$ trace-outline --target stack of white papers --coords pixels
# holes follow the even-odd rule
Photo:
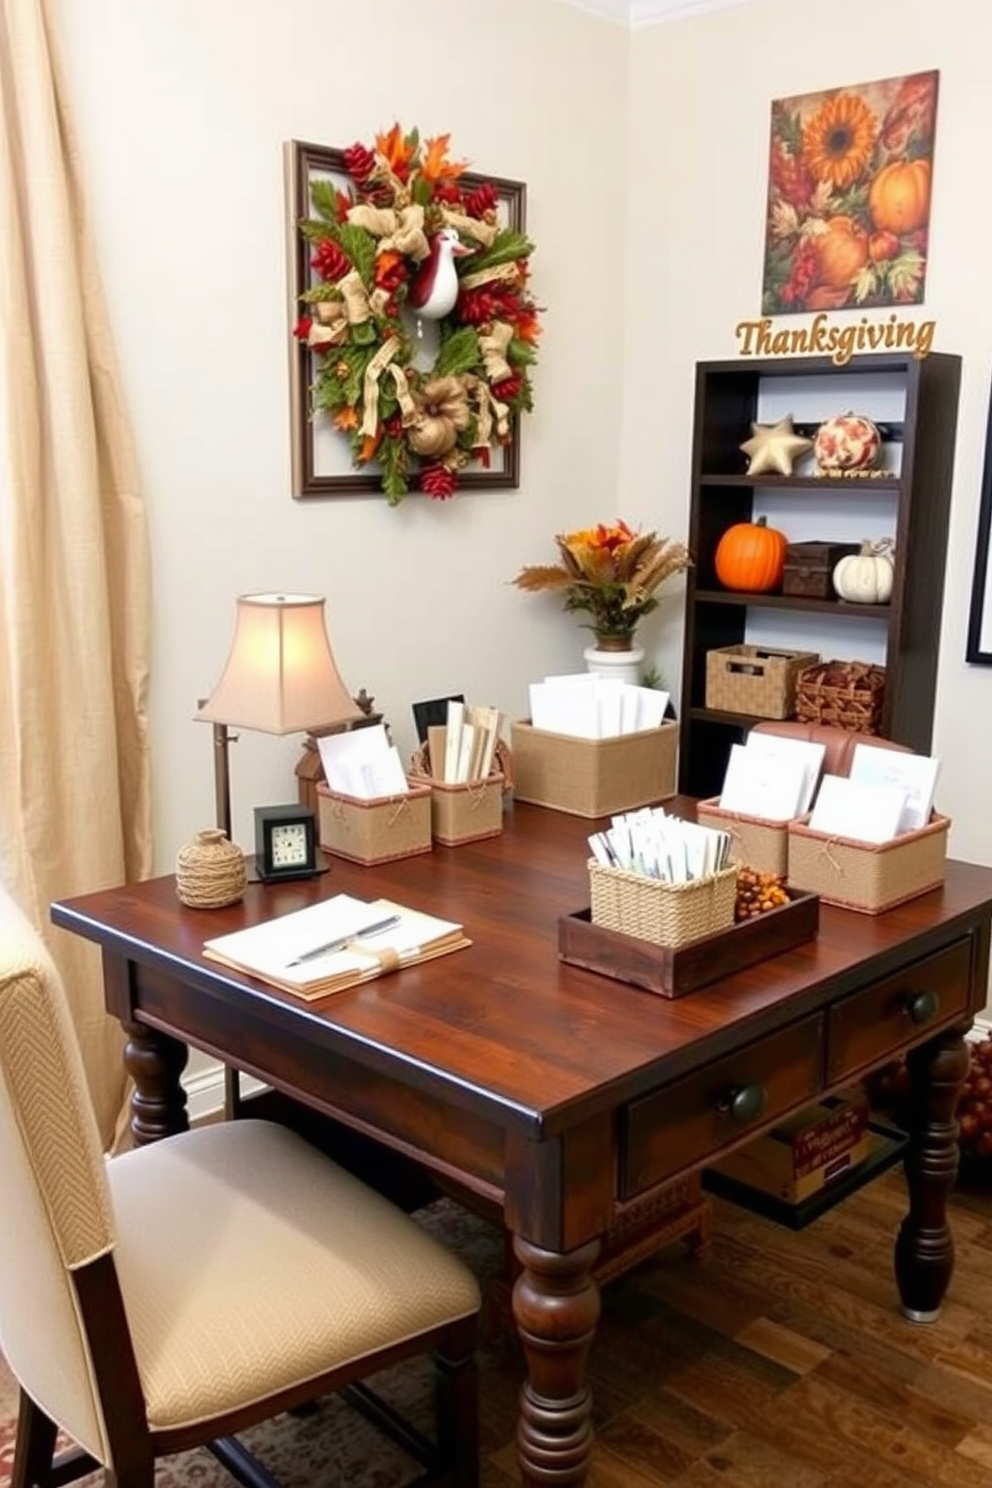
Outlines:
[[[809,823],[811,828],[828,835],[876,844],[886,842],[927,825],[930,821],[940,762],[934,758],[858,744],[855,748],[849,777],[824,776]]]
[[[461,926],[386,900],[367,902],[342,893],[312,906],[204,942],[204,957],[247,973],[309,1000],[470,945]]]
[[[722,792],[719,801],[721,808],[736,813],[778,822],[791,820],[805,813],[809,808],[822,765],[825,751],[823,745],[751,731],[745,745],[732,745]]]
[[[669,692],[642,687],[589,673],[548,676],[541,682],[530,684],[530,720],[534,728],[569,736],[591,739],[602,739],[658,728],[663,721],[669,700]]]
[[[327,785],[335,793],[361,799],[377,799],[409,792],[409,785],[398,752],[389,742],[384,725],[376,725],[321,737],[317,741]]]
[[[683,883],[709,877],[730,865],[731,833],[710,828],[669,815],[662,807],[642,809],[612,817],[610,828],[589,838],[589,846],[598,862],[605,867],[619,868],[668,883]]]
[[[874,786],[893,785],[903,790],[905,798],[897,829],[899,834],[921,828],[929,823],[933,806],[936,784],[940,769],[940,759],[873,747],[866,744],[858,744],[855,748],[849,778],[855,782]]]

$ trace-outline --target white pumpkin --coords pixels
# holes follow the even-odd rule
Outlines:
[[[834,568],[832,577],[834,588],[841,599],[854,603],[867,604],[887,604],[891,597],[894,580],[894,562],[891,539],[884,539],[878,542],[862,541],[860,553],[844,556]]]

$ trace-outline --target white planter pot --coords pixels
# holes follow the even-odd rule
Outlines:
[[[643,648],[635,645],[630,650],[624,651],[601,650],[594,646],[587,647],[583,653],[587,671],[596,674],[635,684],[639,684],[645,652]]]

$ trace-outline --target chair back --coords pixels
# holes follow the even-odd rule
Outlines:
[[[108,1461],[106,1433],[70,1273],[114,1248],[113,1218],[100,1141],[62,983],[39,933],[0,885],[0,1171],[2,1175],[4,1220],[0,1227],[0,1349],[21,1386],[38,1407],[100,1461]]]
[[[862,734],[829,725],[809,724],[795,720],[769,720],[754,725],[751,732],[766,733],[807,742],[822,743],[825,747],[823,773],[845,776],[849,775],[855,747],[860,743],[875,747],[909,753],[908,747],[880,737]]]

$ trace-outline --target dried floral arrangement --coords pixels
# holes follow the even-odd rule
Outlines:
[[[659,536],[656,532],[640,533],[618,518],[617,523],[555,535],[561,561],[553,565],[525,566],[512,582],[525,591],[557,590],[563,594],[565,610],[589,615],[588,625],[600,642],[630,641],[640,619],[658,607],[657,591],[666,580],[691,566],[691,558],[684,544]]]

